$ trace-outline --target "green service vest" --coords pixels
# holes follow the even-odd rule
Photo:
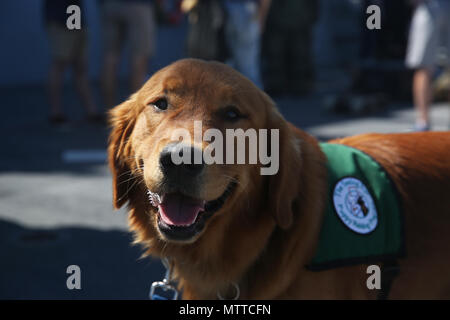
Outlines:
[[[314,258],[308,267],[312,270],[322,270],[347,265],[365,263],[376,263],[398,257],[403,254],[404,245],[403,236],[403,221],[399,196],[395,186],[385,170],[371,157],[359,150],[340,144],[321,143],[320,145],[327,158],[328,180],[329,187],[326,207],[318,245]]]

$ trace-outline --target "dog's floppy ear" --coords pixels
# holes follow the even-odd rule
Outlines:
[[[277,223],[281,228],[286,229],[290,227],[292,223],[297,200],[299,193],[301,160],[300,151],[300,141],[296,138],[287,121],[282,116],[274,106],[269,110],[268,121],[268,129],[279,129],[279,169],[277,173],[269,177],[268,195],[269,207]]]
[[[132,176],[129,165],[127,164],[128,160],[132,158],[132,150],[129,138],[134,127],[136,117],[134,107],[135,101],[133,97],[114,108],[109,113],[109,119],[112,129],[109,137],[108,156],[109,166],[112,173],[113,181],[113,202],[114,208],[118,209],[124,205],[128,200],[128,194],[130,185],[133,183],[131,176]]]

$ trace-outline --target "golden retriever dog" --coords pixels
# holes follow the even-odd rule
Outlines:
[[[241,299],[376,299],[380,292],[367,288],[367,264],[352,265],[317,272],[306,268],[316,251],[328,190],[326,159],[316,139],[286,121],[277,109],[271,98],[240,74],[224,64],[191,59],[176,62],[155,73],[140,90],[110,112],[111,131],[108,153],[113,179],[113,200],[115,209],[128,203],[130,228],[135,233],[135,242],[144,245],[146,255],[168,259],[184,299],[201,299],[234,298],[239,287]],[[332,143],[347,145],[365,152],[382,165],[395,184],[403,204],[406,255],[398,260],[397,275],[392,281],[388,299],[426,298],[450,298],[450,132],[395,134],[366,134],[336,140]],[[173,138],[174,129],[183,128],[194,135],[194,121],[202,121],[202,132],[212,128],[224,133],[228,129],[279,129],[279,171],[273,175],[260,175],[261,164],[175,164],[170,157],[178,141]],[[191,141],[192,153],[204,151],[209,141]]]

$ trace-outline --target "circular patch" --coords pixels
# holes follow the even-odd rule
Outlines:
[[[333,192],[333,202],[336,213],[342,222],[349,228],[355,232],[361,234],[367,234],[373,231],[376,227],[378,223],[378,217],[376,207],[373,198],[365,185],[358,179],[352,177],[348,177],[340,180],[336,185]]]

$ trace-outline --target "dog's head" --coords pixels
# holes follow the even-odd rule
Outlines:
[[[262,215],[270,215],[270,219],[286,229],[291,223],[295,198],[298,190],[295,182],[300,165],[299,147],[288,125],[279,113],[270,98],[239,73],[223,64],[190,59],[177,62],[155,73],[141,89],[126,101],[111,111],[112,132],[110,136],[109,155],[110,166],[113,176],[113,202],[117,209],[128,201],[131,208],[130,215],[132,227],[140,233],[139,240],[145,242],[156,241],[175,245],[195,242],[207,233],[234,232],[225,228],[212,228],[212,224],[230,226],[240,220],[249,228],[255,228]],[[237,133],[236,129],[242,129],[241,133],[251,130],[257,134],[257,142],[250,145],[250,136],[245,139],[244,161],[238,161],[242,149],[237,145],[230,145],[230,141],[237,142],[239,138],[227,139],[227,133]],[[278,153],[279,157],[269,156],[280,163],[274,175],[261,175],[261,169],[273,164],[262,163],[261,158],[264,149]],[[271,141],[272,129],[278,130],[278,137]],[[260,134],[260,129],[268,129],[265,139]],[[257,161],[250,161],[251,155],[256,156]],[[204,156],[209,155],[209,162]]]

